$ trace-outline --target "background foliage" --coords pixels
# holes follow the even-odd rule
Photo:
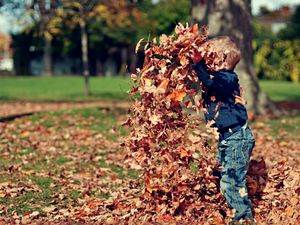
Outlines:
[[[121,0],[117,1],[99,0],[94,1],[93,7],[89,7],[89,1],[81,0],[72,1],[68,0],[58,1],[46,14],[35,5],[33,0],[29,8],[15,0],[5,2],[0,12],[13,13],[22,21],[26,20],[26,28],[13,36],[14,59],[16,74],[21,75],[30,74],[30,61],[41,58],[45,51],[44,34],[51,39],[51,55],[54,64],[65,58],[73,60],[72,67],[68,73],[75,74],[81,74],[81,56],[80,21],[85,21],[88,41],[89,70],[91,75],[104,75],[108,67],[113,67],[112,74],[119,74],[123,75],[129,72],[135,72],[135,68],[141,66],[143,58],[142,54],[137,56],[133,54],[136,42],[141,38],[150,39],[163,33],[170,34],[178,22],[185,24],[190,18],[191,1],[181,0],[165,0],[155,1],[147,0],[131,1]],[[253,44],[255,55],[255,68],[259,78],[263,79],[284,80],[296,82],[300,82],[300,55],[299,51],[300,35],[300,6],[295,11],[288,25],[277,33],[273,33],[270,29],[254,19],[253,24],[254,37]],[[43,18],[44,13],[48,19],[42,27],[39,18]],[[79,13],[81,6],[86,11],[82,14]],[[262,9],[260,13],[268,13]]]
[[[299,34],[300,26],[300,7],[298,7],[295,12],[289,24],[277,34],[272,33],[270,29],[260,24],[255,20],[253,24],[254,36],[253,45],[255,53],[255,60],[254,58],[255,68],[259,78],[265,79],[282,80],[286,80],[296,82],[300,82],[300,32]]]

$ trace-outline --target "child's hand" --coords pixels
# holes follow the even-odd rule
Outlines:
[[[204,80],[202,79],[203,75],[205,78],[207,74],[207,67],[205,62],[203,59],[200,62],[193,64],[192,63],[192,67],[195,71],[197,76],[200,80]]]
[[[192,64],[192,68],[197,72],[201,72],[199,73],[203,72],[202,73],[207,70],[207,67],[205,62],[202,58],[201,61],[200,61],[197,63]]]

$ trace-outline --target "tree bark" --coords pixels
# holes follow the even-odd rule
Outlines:
[[[104,76],[103,64],[101,60],[98,58],[97,57],[96,64],[96,75],[100,77]]]
[[[81,21],[80,25],[81,29],[81,41],[82,55],[83,71],[84,83],[84,87],[85,95],[87,96],[91,96],[91,92],[89,82],[89,70],[88,51],[88,37],[86,29],[86,25],[85,21]]]
[[[240,61],[235,70],[238,74],[241,85],[244,89],[244,97],[247,102],[247,108],[252,114],[259,115],[265,114],[269,110],[276,114],[280,114],[280,110],[276,106],[260,88],[254,69],[253,64],[252,33],[252,28],[250,23],[251,17],[251,0],[191,0],[191,7],[190,11],[191,15],[191,23],[199,23],[199,25],[207,25],[210,37],[222,35],[230,36],[236,43],[241,50],[242,56]]]
[[[135,51],[133,47],[131,47],[130,50],[130,61],[129,72],[131,73],[135,73],[136,71],[138,59],[137,54],[135,54],[135,52],[133,51]]]
[[[49,40],[44,34],[44,40],[43,57],[43,72],[45,76],[52,76],[52,57],[51,50],[52,44],[51,40]]]
[[[123,76],[126,75],[128,71],[127,70],[128,51],[128,47],[127,46],[123,46],[121,49],[121,67],[119,73],[119,74]]]
[[[47,4],[45,0],[41,0],[37,1],[36,0],[32,2],[37,4],[39,8],[39,12],[41,17],[40,22],[40,31],[42,36],[44,40],[43,57],[43,74],[46,76],[52,76],[52,58],[51,51],[52,45],[51,38],[47,36],[46,31],[47,33],[47,24],[52,16],[52,10],[54,10],[55,9],[51,7],[54,5],[50,5],[50,8],[47,8]]]

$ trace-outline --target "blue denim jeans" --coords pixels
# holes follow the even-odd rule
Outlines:
[[[245,178],[249,167],[249,163],[251,154],[254,147],[255,143],[254,137],[246,122],[246,124],[231,135],[225,139],[218,143],[218,152],[217,156],[216,156],[222,167],[220,174],[220,186],[221,190],[229,205],[236,210],[235,215],[233,220],[236,221],[243,219],[249,218],[249,219],[253,218],[251,210],[251,202],[248,196]]]

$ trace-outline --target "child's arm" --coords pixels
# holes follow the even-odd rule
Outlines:
[[[207,70],[207,66],[206,66],[204,61],[203,60],[196,64],[193,64],[192,66],[194,69],[197,75],[200,80],[204,85],[209,87],[213,85],[214,82],[213,81],[211,78],[209,71]]]
[[[206,87],[213,88],[220,92],[228,92],[228,90],[232,90],[238,82],[238,79],[234,72],[227,72],[209,71],[206,66],[204,61],[203,60],[197,64],[194,64],[193,67],[194,68],[197,75],[200,80]]]

